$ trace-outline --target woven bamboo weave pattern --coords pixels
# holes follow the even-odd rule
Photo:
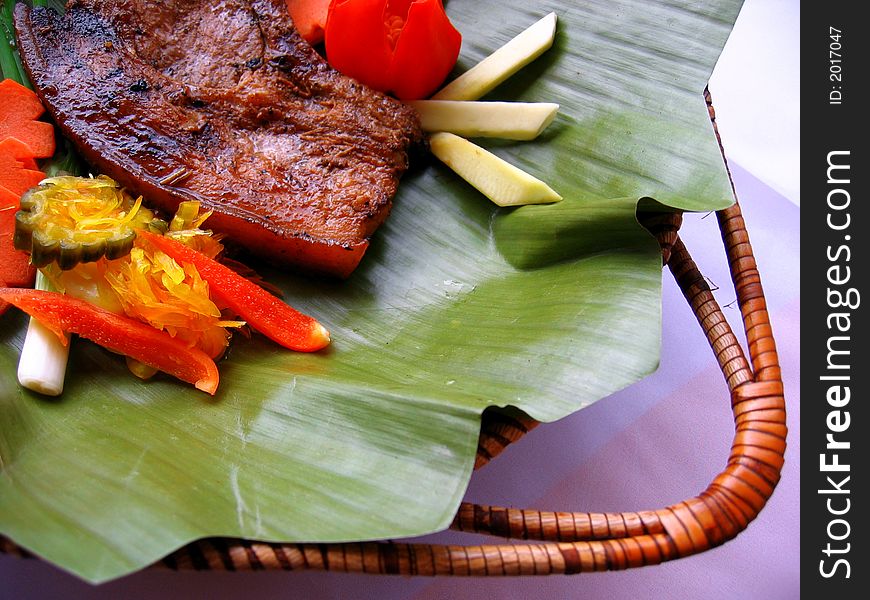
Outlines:
[[[272,544],[220,539],[204,540],[186,547],[166,559],[162,565],[173,569],[284,570],[307,569],[406,575],[536,575],[624,569],[657,564],[704,551],[734,538],[759,514],[778,482],[786,443],[785,408],[774,343],[766,313],[763,292],[738,204],[718,214],[749,342],[749,359],[744,353],[705,280],[678,238],[670,249],[669,266],[704,331],[728,385],[736,428],[731,452],[724,470],[697,496],[659,510],[619,513],[564,513],[462,504],[454,521],[454,529],[525,541],[487,545],[438,545],[377,542],[342,544]],[[481,436],[478,464],[483,465],[499,451],[537,424],[523,417],[488,414]]]
[[[272,544],[226,539],[207,539],[188,545],[164,559],[162,566],[177,569],[261,570],[266,569],[308,569],[408,575],[534,575],[623,569],[655,564],[701,552],[732,539],[759,514],[778,482],[786,444],[785,407],[777,357],[760,280],[738,204],[718,214],[748,341],[749,357],[745,355],[705,280],[679,238],[666,249],[668,265],[702,327],[728,386],[735,423],[735,435],[726,467],[700,494],[683,502],[657,510],[619,513],[565,513],[462,504],[453,523],[455,529],[520,540],[535,542],[463,546],[376,542],[341,544]],[[476,465],[481,466],[538,424],[526,416],[486,413]],[[26,551],[3,539],[0,551],[28,556]],[[663,227],[669,237],[671,227]]]
[[[764,507],[779,481],[786,445],[786,411],[779,363],[761,281],[739,204],[716,213],[747,340],[746,352],[730,327],[707,282],[677,234],[682,220],[679,214],[653,214],[640,217],[662,246],[663,260],[675,278],[708,341],[727,386],[736,431],[725,467],[699,495],[662,509],[615,513],[551,512],[462,503],[451,527],[461,531],[489,534],[515,541],[481,545],[443,545],[377,542],[334,544],[263,543],[223,538],[200,540],[176,551],[155,566],[174,569],[221,570],[321,570],[380,574],[486,576],[568,574],[640,567],[689,556],[723,544],[743,531]],[[484,415],[475,467],[480,468],[538,424],[519,413],[487,411]],[[29,556],[27,552],[0,535],[0,552]],[[708,105],[715,128],[715,114],[707,94]]]

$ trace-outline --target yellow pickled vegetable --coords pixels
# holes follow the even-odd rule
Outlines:
[[[224,319],[220,308],[210,298],[208,284],[201,278],[194,265],[180,264],[142,239],[135,238],[127,255],[115,260],[104,257],[92,263],[80,264],[69,270],[64,270],[54,263],[42,270],[59,291],[84,299],[105,309],[143,321],[205,352],[214,359],[223,355],[231,336],[228,329],[242,327],[244,322]],[[165,233],[213,257],[222,251],[223,247],[218,238],[200,227],[210,213],[200,213],[199,202],[184,202]],[[136,363],[130,368],[140,377],[149,376],[149,372]]]
[[[40,268],[55,262],[64,270],[70,269],[80,263],[94,262],[104,256],[113,259],[126,255],[132,247],[136,229],[145,227],[156,222],[153,212],[143,207],[141,197],[135,199],[108,176],[92,178],[60,176],[45,180],[41,185],[26,192],[20,201],[21,209],[17,214],[14,244],[16,248],[30,252],[32,264]]]
[[[215,359],[222,355],[231,337],[226,328],[243,326],[244,322],[224,320],[220,310],[210,298],[208,285],[193,266],[188,264],[179,264],[172,258],[144,242],[137,240],[128,258],[109,262],[105,279],[116,293],[125,314],[145,322],[199,348]]]

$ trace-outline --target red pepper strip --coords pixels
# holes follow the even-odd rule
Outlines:
[[[323,348],[330,343],[329,332],[315,319],[297,311],[267,291],[218,262],[176,240],[139,229],[137,235],[178,262],[192,264],[209,285],[210,293],[216,300],[229,308],[253,328],[284,347],[297,351],[312,352]]]
[[[461,45],[461,35],[447,17],[441,0],[332,0],[328,15],[325,34],[325,48],[328,61],[336,69],[379,91],[392,92],[401,100],[412,100],[430,96],[444,80],[456,63]]]
[[[64,332],[75,333],[113,351],[127,356],[194,385],[198,389],[213,395],[218,387],[219,377],[217,366],[209,356],[200,350],[190,347],[166,333],[143,323],[105,310],[82,300],[54,292],[17,288],[0,288],[0,300],[16,306],[36,319],[66,343]]]

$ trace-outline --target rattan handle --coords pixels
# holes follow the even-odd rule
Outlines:
[[[457,515],[455,527],[461,530],[493,534],[511,538],[559,541],[628,540],[648,544],[650,535],[666,534],[669,541],[661,554],[667,558],[695,553],[729,540],[747,526],[763,507],[778,482],[786,444],[785,407],[776,351],[757,270],[739,207],[735,206],[719,214],[743,318],[752,362],[747,361],[737,339],[731,331],[706,282],[680,241],[674,244],[670,267],[705,331],[730,389],[736,432],[727,466],[701,494],[689,500],[660,510],[635,513],[561,513],[520,510],[464,504]],[[626,558],[632,553],[626,545],[620,550]],[[632,559],[628,566],[638,566]]]

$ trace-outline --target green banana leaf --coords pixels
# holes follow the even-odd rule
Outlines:
[[[635,212],[640,199],[691,211],[719,210],[732,202],[731,188],[701,94],[740,8],[740,0],[606,0],[530,2],[519,0],[451,0],[446,8],[465,38],[457,71],[464,70],[551,10],[560,17],[553,49],[490,94],[490,99],[559,102],[561,114],[536,142],[480,142],[545,181],[566,198],[559,204],[500,210],[434,159],[418,161],[404,179],[390,219],[376,235],[360,269],[346,282],[323,282],[253,265],[284,291],[286,301],[322,320],[335,340],[328,350],[311,356],[283,351],[258,336],[237,339],[222,365],[220,390],[214,399],[166,376],[142,383],[130,375],[121,359],[85,341],[75,339],[64,396],[55,400],[20,390],[14,375],[27,324],[24,315],[12,309],[0,320],[0,533],[85,580],[100,582],[138,570],[189,541],[210,535],[275,541],[339,541],[396,538],[441,530],[449,524],[471,476],[482,412],[487,406],[516,406],[542,422],[559,419],[651,373],[659,364],[661,263],[656,241],[637,224]]]

